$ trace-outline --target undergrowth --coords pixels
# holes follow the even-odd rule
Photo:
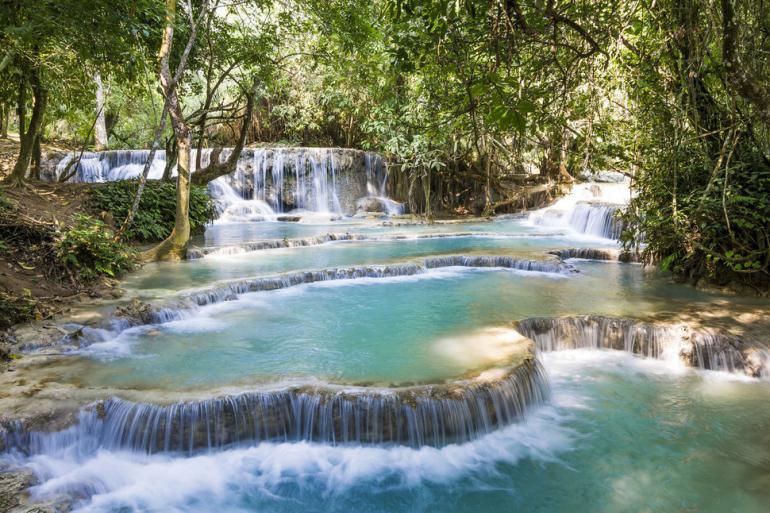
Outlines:
[[[124,234],[125,240],[140,242],[153,242],[165,239],[171,232],[174,226],[176,206],[176,183],[153,180],[147,182],[133,222]],[[133,202],[137,188],[137,180],[126,180],[105,184],[90,191],[87,202],[88,208],[96,213],[106,212],[113,219],[116,230],[120,228]],[[193,233],[202,231],[207,223],[213,220],[215,212],[212,201],[206,193],[206,188],[202,186],[192,186],[190,191],[189,214],[191,229]]]
[[[78,214],[74,218],[74,223],[72,227],[60,233],[56,238],[55,242],[56,254],[61,264],[74,281],[91,282],[103,276],[115,278],[132,269],[136,263],[134,253],[123,244],[115,241],[113,232],[107,228],[103,222],[86,215]]]

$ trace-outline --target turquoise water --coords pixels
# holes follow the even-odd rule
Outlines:
[[[556,232],[560,230],[529,226],[517,220],[503,219],[490,222],[484,222],[420,224],[406,224],[396,220],[386,224],[382,221],[369,221],[345,219],[340,221],[310,224],[282,222],[238,223],[217,223],[208,227],[204,236],[198,243],[207,246],[221,246],[266,239],[301,238],[330,233],[353,233],[373,235],[380,235],[396,233],[403,234],[436,234],[461,232],[490,233],[539,233]]]
[[[75,511],[102,512],[130,511],[241,512],[394,512],[398,511],[576,513],[686,512],[711,513],[764,513],[770,503],[770,389],[764,382],[735,380],[718,374],[686,372],[655,361],[644,361],[622,354],[594,350],[546,354],[545,364],[552,381],[553,395],[550,403],[532,412],[525,423],[498,431],[474,442],[436,449],[333,447],[316,444],[268,444],[186,458],[107,452],[81,457],[36,456],[29,464],[44,480],[32,493],[39,498],[85,489],[86,496]]]
[[[225,232],[211,237],[224,237],[230,245],[248,241],[304,237],[329,233],[368,233],[374,236],[403,235],[412,236],[436,233],[470,233],[491,234],[491,237],[469,236],[427,239],[334,242],[318,246],[266,250],[232,255],[218,255],[188,262],[149,264],[127,279],[124,286],[129,290],[136,289],[141,295],[152,296],[153,290],[171,292],[181,289],[206,285],[214,281],[300,270],[330,267],[389,263],[434,255],[460,253],[516,254],[544,258],[547,250],[565,247],[588,247],[615,246],[611,241],[574,240],[562,235],[546,235],[541,231],[533,232],[519,222],[502,221],[490,223],[387,228],[362,224],[352,225],[356,229],[342,230],[324,225],[300,225],[292,223],[253,223],[249,225],[215,225],[210,229]],[[522,236],[530,232],[533,236]]]
[[[580,314],[634,315],[642,310],[649,313],[682,308],[711,296],[648,275],[641,266],[610,263],[576,262],[579,273],[569,275],[457,268],[442,269],[415,276],[384,279],[357,279],[302,285],[282,290],[245,294],[238,300],[203,307],[190,319],[132,329],[109,341],[89,347],[87,351],[100,359],[84,361],[85,370],[78,366],[71,371],[78,384],[147,388],[191,388],[256,383],[275,378],[315,378],[337,382],[389,384],[444,380],[480,366],[478,361],[441,351],[442,340],[459,336],[469,336],[468,344],[483,344],[486,336],[473,334],[487,327],[507,326],[513,321],[529,317]],[[312,253],[319,248],[307,248],[296,252]]]
[[[688,371],[672,363],[645,360],[609,351],[570,351],[541,355],[553,389],[549,401],[528,414],[526,420],[465,444],[440,447],[333,446],[311,443],[267,443],[186,457],[105,450],[43,454],[11,461],[33,470],[41,481],[31,492],[36,501],[71,496],[77,512],[409,512],[658,513],[757,513],[770,511],[770,383],[717,373]],[[506,360],[505,329],[514,320],[536,316],[599,314],[641,317],[661,313],[709,308],[712,303],[769,306],[768,301],[712,295],[672,283],[666,276],[638,265],[573,261],[579,273],[562,275],[493,269],[447,268],[412,277],[326,282],[242,295],[238,299],[203,307],[184,320],[130,329],[64,359],[60,380],[84,386],[196,391],[231,385],[240,387],[293,379],[384,385],[444,380]],[[472,232],[504,235],[385,241],[340,242],[310,247],[259,251],[181,263],[146,266],[126,283],[132,294],[153,299],[227,280],[301,270],[414,261],[433,255],[458,254],[512,255],[543,259],[547,250],[571,247],[614,247],[614,243],[535,229],[516,219],[466,225],[392,227],[356,222],[309,225],[289,223],[221,224],[210,228],[200,245],[224,246],[269,238],[293,238],[346,231],[376,235]]]

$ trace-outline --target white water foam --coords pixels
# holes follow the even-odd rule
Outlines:
[[[568,452],[579,449],[586,439],[603,433],[573,429],[581,411],[602,408],[586,383],[611,379],[608,374],[622,376],[637,374],[644,379],[685,373],[702,374],[672,366],[670,362],[635,357],[619,351],[595,350],[573,350],[544,354],[543,360],[552,382],[552,396],[549,404],[533,409],[522,423],[512,425],[468,443],[435,448],[332,446],[314,443],[263,443],[251,448],[235,449],[190,457],[103,451],[88,455],[74,454],[43,455],[15,460],[15,464],[31,469],[41,482],[31,490],[33,500],[47,500],[65,495],[83,498],[73,509],[78,513],[112,512],[116,510],[194,512],[249,510],[246,505],[261,500],[279,504],[290,504],[299,499],[298,508],[307,498],[335,496],[369,490],[384,492],[409,489],[416,490],[427,485],[450,485],[469,479],[482,483],[498,473],[500,465],[515,466],[527,460],[547,464],[565,465],[561,458]]]
[[[74,508],[78,513],[115,511],[123,508],[145,511],[232,511],[239,497],[256,495],[281,500],[282,488],[291,483],[309,492],[319,491],[323,494],[343,493],[354,487],[370,485],[392,489],[415,488],[427,483],[448,484],[472,474],[492,472],[496,463],[513,465],[525,458],[546,462],[558,461],[559,453],[571,448],[578,435],[564,425],[569,417],[552,406],[543,406],[534,411],[525,422],[511,426],[468,443],[437,448],[334,446],[311,443],[263,443],[253,448],[232,450],[192,457],[148,456],[125,452],[100,451],[91,457],[79,458],[74,455],[55,457],[45,455],[32,457],[26,464],[42,481],[32,489],[32,499],[43,500],[63,494],[90,497]]]
[[[527,220],[528,225],[569,231],[574,238],[592,240],[618,239],[623,226],[616,218],[617,212],[630,202],[631,194],[628,183],[599,184],[595,183],[582,183],[574,186],[570,193],[556,201],[552,206],[531,212]]]

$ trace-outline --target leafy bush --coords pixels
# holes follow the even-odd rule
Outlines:
[[[174,226],[176,203],[176,183],[152,180],[147,182],[135,217],[132,224],[124,235],[125,239],[142,242],[150,242],[163,240],[170,234]],[[88,207],[95,212],[108,212],[113,218],[118,230],[125,218],[132,204],[137,188],[137,180],[111,182],[93,189],[89,192]],[[206,188],[202,186],[192,186],[190,193],[190,222],[193,233],[201,230],[215,217],[213,203],[206,193]]]
[[[74,226],[60,234],[55,242],[56,253],[62,265],[72,274],[77,274],[78,279],[86,282],[95,280],[103,276],[116,277],[133,268],[135,261],[133,253],[123,244],[113,241],[114,233],[107,228],[103,222],[82,214],[77,214],[74,218]]]

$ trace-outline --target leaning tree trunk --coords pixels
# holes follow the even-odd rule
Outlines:
[[[146,261],[169,260],[181,260],[185,254],[190,235],[189,208],[190,180],[190,159],[191,139],[188,132],[186,136],[177,136],[177,177],[175,223],[172,232],[165,240],[155,247],[142,254],[142,259]]]
[[[169,59],[173,37],[176,14],[176,0],[166,0],[166,26],[164,30],[160,53],[160,82],[168,105],[168,109],[177,143],[177,168],[176,207],[174,228],[168,237],[158,245],[142,254],[142,259],[146,261],[169,260],[181,260],[185,255],[190,233],[189,210],[190,178],[190,157],[191,139],[190,130],[186,123],[173,78],[170,70]]]
[[[34,67],[30,75],[30,84],[33,94],[33,109],[28,128],[25,133],[21,129],[24,125],[23,118],[24,110],[20,101],[20,149],[18,157],[8,181],[13,185],[21,185],[24,181],[33,156],[35,144],[41,134],[43,123],[43,118],[47,102],[47,92],[41,83],[40,71],[38,67]],[[24,84],[20,82],[20,98],[23,98],[23,92]]]
[[[178,104],[176,93],[176,87],[186,67],[188,58],[196,39],[198,26],[206,10],[207,2],[204,2],[202,12],[197,21],[192,23],[190,34],[178,64],[173,80],[169,81],[170,72],[168,58],[173,37],[173,17],[172,13],[175,9],[175,5],[171,7],[167,21],[167,26],[164,32],[160,51],[161,69],[161,82],[164,86],[164,104],[158,124],[155,131],[150,152],[142,172],[139,177],[139,184],[130,209],[124,221],[115,236],[115,240],[119,241],[132,223],[140,204],[151,166],[160,144],[160,140],[165,129],[167,116],[173,99]],[[166,147],[166,164],[162,180],[170,180],[171,170],[177,158],[176,153],[178,147],[174,143],[174,152],[169,151],[169,146],[167,142]],[[157,259],[157,255],[152,251],[144,254],[144,258],[151,260]]]

